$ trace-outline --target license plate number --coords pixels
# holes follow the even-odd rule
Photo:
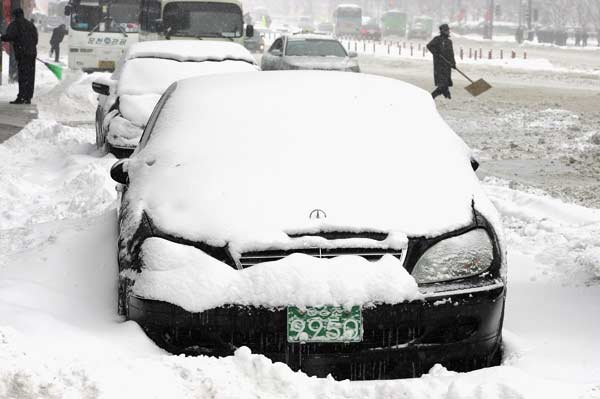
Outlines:
[[[113,61],[99,61],[98,64],[98,68],[101,69],[114,69],[115,67],[115,62]]]
[[[314,307],[300,308],[292,306],[287,308],[287,340],[291,343],[311,343],[359,342],[362,341],[363,331],[362,314],[360,306],[354,306],[350,309],[332,306]]]

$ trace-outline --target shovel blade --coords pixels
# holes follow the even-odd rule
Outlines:
[[[465,87],[465,90],[469,92],[471,95],[476,97],[492,88],[492,87],[489,83],[482,79],[480,79],[476,81]]]

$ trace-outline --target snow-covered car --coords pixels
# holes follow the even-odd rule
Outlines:
[[[122,194],[119,216],[119,313],[139,323],[156,344],[174,353],[225,356],[242,346],[312,375],[357,379],[391,378],[421,375],[438,362],[455,371],[500,364],[507,266],[499,216],[484,192],[471,164],[471,150],[442,120],[429,93],[402,81],[369,75],[316,71],[278,71],[193,78],[173,83],[158,103],[132,158],[118,161],[110,171]],[[227,104],[249,95],[253,97],[233,113]],[[258,119],[269,123],[249,123]]]
[[[96,143],[99,148],[106,145],[109,151],[118,156],[128,156],[135,148],[154,107],[165,90],[175,81],[189,77],[222,73],[258,71],[259,69],[253,56],[241,45],[231,42],[170,40],[168,41],[150,41],[133,44],[123,56],[110,78],[98,78],[92,84],[93,89],[98,95],[98,106],[96,112]]]
[[[263,54],[261,65],[261,70],[331,70],[353,72],[360,72],[360,68],[357,60],[357,54],[354,52],[347,52],[341,43],[336,39],[322,35],[310,34],[299,34],[295,35],[288,35],[280,37],[274,41],[268,51]]]

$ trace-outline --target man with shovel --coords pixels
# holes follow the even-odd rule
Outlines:
[[[35,65],[37,53],[38,34],[34,24],[25,18],[23,9],[17,8],[12,11],[13,20],[8,26],[5,34],[1,35],[0,40],[3,41],[12,42],[12,46],[18,66],[18,80],[19,92],[16,100],[9,102],[12,104],[30,104],[33,96],[35,76]]]
[[[450,30],[448,24],[443,24],[439,26],[440,34],[431,40],[427,45],[427,49],[433,54],[434,80],[436,88],[431,94],[434,99],[441,94],[446,98],[451,99],[451,95],[449,89],[453,84],[451,76],[452,69],[456,69],[456,64],[454,56],[452,41],[450,39]]]

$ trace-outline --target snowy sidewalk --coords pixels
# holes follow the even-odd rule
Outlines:
[[[0,99],[0,144],[18,132],[33,119],[37,118],[38,113],[36,104],[26,105],[17,105],[9,104],[13,99],[8,100]]]

